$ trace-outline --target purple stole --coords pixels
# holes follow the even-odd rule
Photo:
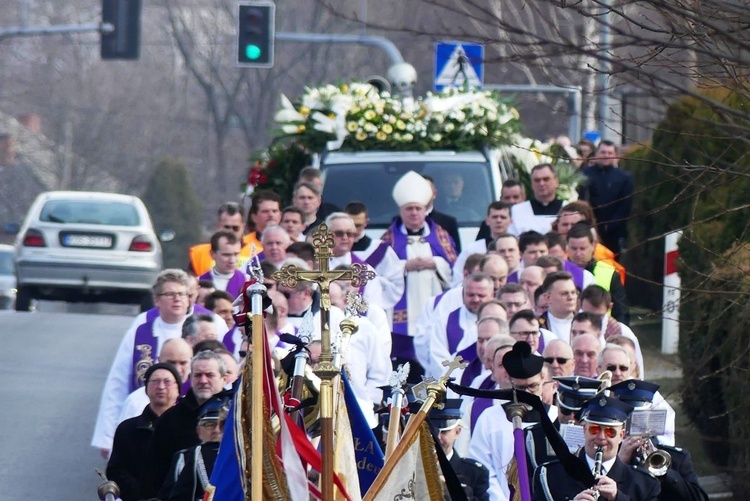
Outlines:
[[[480,375],[483,369],[483,364],[478,357],[472,361],[464,371],[461,378],[460,383],[463,386],[470,386],[474,379]]]
[[[146,316],[146,322],[152,322],[159,316],[159,312],[158,308],[155,307],[148,310],[147,309]]]
[[[583,280],[584,278],[584,269],[573,263],[568,260],[563,260],[563,269],[572,275],[574,283],[579,290],[583,290],[584,286]]]
[[[133,349],[131,378],[129,382],[129,393],[145,385],[144,379],[146,371],[154,364],[157,355],[158,341],[153,333],[154,319],[142,324],[136,329]]]
[[[540,354],[542,354],[544,350],[545,346],[545,342],[543,334],[540,331],[539,338],[537,352]]]
[[[382,242],[367,258],[365,261],[368,264],[373,268],[376,268],[380,263],[384,257],[386,253],[389,246],[388,242]]]
[[[548,316],[549,314],[550,313],[546,312],[544,313],[538,317],[539,327],[544,329],[551,330],[550,328],[550,324]]]
[[[191,381],[189,375],[186,381],[182,383],[180,397],[184,397],[190,389],[191,387]]]
[[[470,420],[471,429],[475,430],[476,422],[481,413],[493,405],[493,400],[486,398],[475,398],[472,405]],[[496,385],[490,374],[480,385],[479,390],[487,390],[491,389]]]
[[[517,271],[512,273],[507,276],[506,283],[518,283],[519,277],[519,272]]]
[[[235,271],[230,279],[227,284],[226,291],[235,298],[240,294],[245,283],[246,279],[244,273],[236,269]],[[211,269],[209,271],[200,276],[198,280],[213,280]]]
[[[446,293],[447,292],[443,292],[435,297],[434,299],[433,306],[433,310],[435,310],[440,302],[443,298]]]
[[[204,314],[211,315],[213,319],[214,315],[214,312],[201,305],[196,303],[197,304],[194,304],[192,310],[193,308],[192,314]]]
[[[234,355],[236,352],[237,347],[233,340],[233,335],[237,329],[237,325],[236,325],[226,333],[222,341],[228,351]]]
[[[416,359],[412,339],[408,337],[408,312],[406,303],[408,295],[408,285],[405,281],[404,291],[402,296],[394,308],[393,316],[392,357],[412,360]],[[422,238],[430,245],[433,256],[438,256],[443,258],[452,266],[457,258],[454,243],[447,232],[428,217],[425,222],[430,228],[430,234]],[[397,217],[382,238],[383,243],[391,245],[400,260],[406,260],[408,242],[409,236],[401,232],[399,228],[403,222]],[[380,246],[373,254],[379,253]],[[367,260],[371,265],[372,256]]]
[[[459,307],[449,315],[446,327],[446,332],[448,344],[448,349],[451,355],[458,355],[462,356],[464,361],[472,362],[477,359],[476,350],[476,342],[457,353],[457,348],[464,335],[464,331],[460,324],[460,314],[462,307]],[[479,370],[481,373],[481,362]]]

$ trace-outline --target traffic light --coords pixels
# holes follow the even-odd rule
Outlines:
[[[245,2],[238,4],[237,21],[237,65],[244,67],[256,67],[269,68],[273,66],[274,56],[275,12],[275,3],[268,1],[255,1],[253,2]]]
[[[100,50],[102,60],[121,59],[134,60],[139,58],[140,39],[140,22],[141,0],[102,0],[102,21]]]

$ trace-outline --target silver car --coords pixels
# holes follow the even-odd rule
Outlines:
[[[14,269],[14,250],[12,246],[8,245],[0,245],[0,309],[7,309],[12,307],[16,294],[16,281]]]
[[[28,311],[33,299],[63,300],[73,302],[95,302],[138,303],[143,311],[151,306],[151,288],[162,266],[162,252],[145,205],[135,196],[107,193],[59,191],[40,194],[32,205],[22,225],[15,245],[17,286],[16,311]]]

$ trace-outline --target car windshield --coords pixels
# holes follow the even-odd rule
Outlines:
[[[0,275],[14,275],[13,258],[13,251],[0,251]]]
[[[45,203],[41,211],[40,220],[44,222],[126,226],[137,226],[141,223],[136,208],[132,205],[119,202],[85,200],[50,200]]]
[[[398,208],[392,198],[393,185],[408,171],[413,170],[434,180],[438,193],[435,203],[435,209],[455,217],[460,226],[479,226],[485,215],[487,206],[493,201],[490,164],[485,162],[426,162],[422,161],[398,162],[386,162],[350,164],[335,164],[322,167],[325,181],[323,196],[323,200],[342,208],[351,201],[363,202],[368,208],[369,228],[385,228],[398,213]]]

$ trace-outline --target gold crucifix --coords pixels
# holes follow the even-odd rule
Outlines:
[[[340,369],[333,364],[330,329],[330,311],[331,305],[329,287],[331,282],[338,280],[347,280],[355,287],[360,287],[375,277],[375,273],[362,264],[354,263],[349,270],[329,270],[329,261],[333,256],[334,239],[326,224],[322,223],[312,234],[315,257],[318,263],[318,270],[303,270],[294,265],[286,265],[272,275],[273,279],[285,287],[295,287],[299,281],[316,282],[320,288],[321,356],[313,372],[321,379],[321,384],[319,397],[321,422],[321,438],[322,460],[321,483],[322,499],[333,499],[333,380],[339,373]]]

